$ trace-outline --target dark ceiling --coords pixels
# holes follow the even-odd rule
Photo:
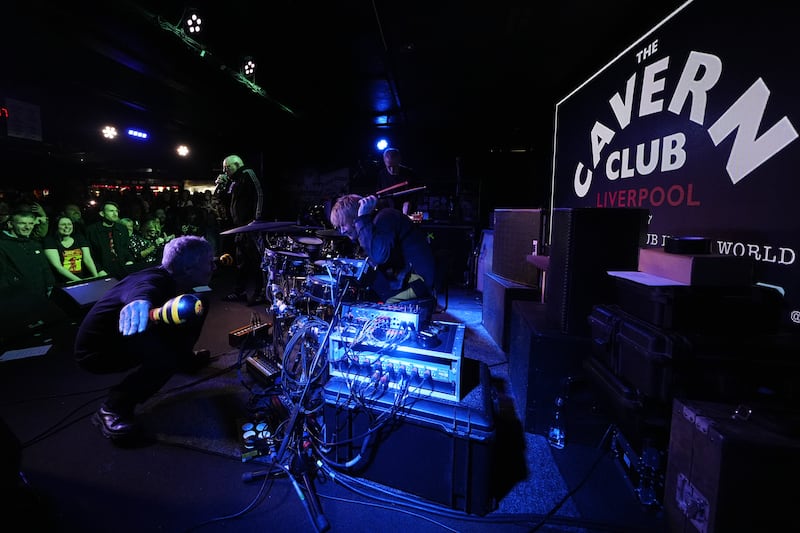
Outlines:
[[[45,152],[51,157],[80,158],[108,171],[151,166],[209,177],[228,151],[258,156],[263,164],[310,166],[323,172],[373,158],[372,141],[381,131],[376,124],[380,116],[388,118],[387,136],[404,151],[406,162],[439,175],[455,172],[454,158],[478,159],[482,155],[524,149],[540,174],[547,175],[554,103],[683,2],[620,0],[613,2],[563,1],[550,3],[505,1],[367,0],[304,2],[271,2],[142,0],[113,2],[103,5],[32,0],[14,3],[16,12],[5,21],[1,53],[4,69],[0,96],[41,105]],[[172,166],[173,154],[151,148],[109,148],[96,140],[97,124],[113,116],[152,129],[155,138],[193,142],[193,166],[182,169]],[[204,56],[167,28],[179,25],[188,5],[201,10],[205,32],[196,40],[205,50]],[[244,55],[259,62],[254,81],[260,94],[235,79]],[[2,144],[19,152],[18,142]],[[23,150],[38,151],[24,142]]]

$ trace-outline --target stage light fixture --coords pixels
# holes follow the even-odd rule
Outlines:
[[[384,138],[380,138],[376,143],[376,146],[377,150],[381,152],[388,148],[389,144],[388,140]]]
[[[127,135],[134,138],[144,140],[148,139],[149,135],[145,132],[140,130],[132,129],[128,129],[127,131]]]
[[[176,150],[177,155],[181,157],[186,157],[188,156],[190,151],[188,146],[182,144],[177,147]]]
[[[199,13],[196,9],[191,8],[187,10],[187,15],[184,23],[186,30],[189,34],[195,35],[200,33],[202,28],[202,20]]]
[[[250,56],[246,56],[243,61],[242,68],[242,72],[251,82],[254,78],[256,66],[254,59]]]
[[[114,139],[117,137],[118,133],[117,129],[113,126],[108,125],[110,126],[104,126],[101,131],[104,138],[109,139]]]

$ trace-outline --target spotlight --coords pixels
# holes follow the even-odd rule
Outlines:
[[[242,72],[245,76],[252,81],[254,77],[256,66],[255,62],[251,56],[248,56],[244,58],[242,66]]]
[[[110,126],[107,126],[103,127],[102,132],[104,138],[108,139],[112,139],[116,138],[118,134],[117,129],[113,126],[108,125]]]
[[[185,21],[186,31],[191,34],[199,34],[201,30],[202,26],[202,21],[197,10],[193,9],[189,9]]]

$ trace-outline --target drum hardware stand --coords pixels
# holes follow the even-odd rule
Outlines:
[[[268,476],[272,473],[276,463],[283,458],[291,440],[302,438],[302,425],[298,428],[297,423],[313,381],[311,369],[316,368],[323,357],[328,345],[329,338],[341,311],[342,298],[339,298],[332,318],[308,368],[308,379],[306,379],[299,398],[292,406],[286,428],[285,435],[276,454],[271,457],[270,461],[265,469],[244,473],[241,479],[245,482]],[[290,478],[316,530],[322,532],[329,528],[329,523],[323,514],[308,474],[307,463],[298,467],[308,495],[307,499],[292,474]],[[295,456],[297,460],[305,463],[306,457]],[[350,286],[347,280],[345,289]],[[284,466],[278,466],[283,470]]]

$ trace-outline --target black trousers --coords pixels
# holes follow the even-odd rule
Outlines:
[[[258,238],[253,234],[247,233],[236,235],[235,244],[235,262],[236,270],[233,291],[238,294],[248,294],[253,296],[264,293],[265,284],[264,273],[262,269],[262,263],[263,259],[261,250],[258,242]]]
[[[95,349],[85,350],[86,355],[77,361],[81,367],[90,372],[102,374],[124,372],[129,372],[117,385],[111,387],[105,403],[107,408],[124,415],[132,415],[137,404],[143,403],[156,394],[193,354],[194,347],[199,337],[208,312],[209,303],[204,297],[203,302],[206,312],[202,315],[182,324],[168,324],[160,323],[150,324],[144,332],[124,337],[116,331],[110,332],[106,342],[99,342]]]

